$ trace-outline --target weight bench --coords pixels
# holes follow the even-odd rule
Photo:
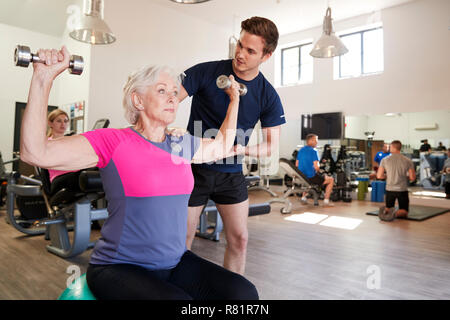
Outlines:
[[[283,198],[289,201],[288,198],[291,194],[297,195],[297,193],[301,193],[306,192],[312,196],[314,200],[314,205],[317,206],[319,205],[318,200],[320,195],[322,191],[320,186],[311,184],[308,179],[295,165],[295,164],[284,158],[279,159],[279,166],[288,176],[292,178],[292,187],[284,192]]]

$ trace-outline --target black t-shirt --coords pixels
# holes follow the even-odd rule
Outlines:
[[[235,144],[247,145],[254,126],[260,119],[262,128],[278,126],[285,123],[284,111],[279,96],[273,87],[260,72],[257,77],[250,81],[241,80],[232,70],[232,60],[222,60],[197,64],[185,71],[186,76],[182,84],[189,96],[193,96],[190,116],[187,129],[194,136],[209,138],[215,136],[225,118],[230,100],[228,95],[216,86],[216,78],[221,75],[233,75],[237,82],[245,84],[248,90],[246,95],[240,97],[237,126],[238,130]],[[206,168],[222,172],[242,172],[242,166],[236,157],[232,162],[228,159],[209,164],[202,164]],[[197,127],[201,124],[201,130]]]

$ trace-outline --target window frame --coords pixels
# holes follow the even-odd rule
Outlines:
[[[339,37],[341,39],[344,37],[353,35],[358,34],[360,34],[360,54],[361,60],[360,58],[361,63],[360,74],[359,74],[355,76],[342,76],[342,72],[341,61],[342,56],[339,56],[339,58],[338,79],[343,79],[362,76],[367,75],[380,73],[384,71],[384,63],[383,66],[383,70],[374,72],[370,72],[366,73],[364,71],[364,33],[380,29],[384,29],[382,25],[378,26],[365,29],[348,33],[340,34]],[[383,46],[384,48],[384,44],[383,42]],[[384,35],[383,38],[384,40]],[[384,51],[383,54],[384,56]]]
[[[302,47],[313,44],[312,40],[311,42],[306,42],[299,44],[285,47],[281,48],[281,65],[280,63],[281,69],[280,86],[282,87],[299,84],[301,79],[302,65],[302,57],[301,59],[302,54],[301,53]],[[294,48],[299,48],[299,54],[298,67],[299,65],[298,76],[297,81],[294,83],[285,84],[284,81],[284,51],[287,50],[293,49]]]

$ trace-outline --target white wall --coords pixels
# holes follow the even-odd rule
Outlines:
[[[419,0],[383,10],[376,16],[383,22],[384,38],[384,73],[376,75],[342,80],[333,80],[333,59],[314,59],[314,79],[312,84],[287,87],[277,89],[285,109],[287,124],[283,126],[282,132],[283,150],[293,150],[300,141],[293,127],[297,126],[302,113],[313,112],[311,113],[342,111],[347,115],[363,115],[383,114],[389,112],[417,112],[425,110],[450,109],[450,41],[449,22],[450,0]],[[280,37],[280,45],[312,38],[317,39],[321,34],[323,28],[319,27]],[[371,14],[334,22],[335,31],[341,31],[374,22]],[[275,57],[264,64],[262,71],[272,84],[275,79]],[[282,156],[290,156],[291,152],[282,152]]]
[[[449,123],[450,117],[450,109],[448,110],[428,111],[424,112],[406,113],[393,117],[387,117],[383,115],[377,115],[369,117],[368,122],[368,131],[375,131],[375,139],[390,141],[395,139],[399,140],[405,145],[409,145],[416,150],[421,146],[420,140],[427,139],[432,147],[437,147],[439,141],[443,142],[447,147],[450,136],[450,127]],[[437,124],[437,128],[432,130],[415,130],[417,126],[430,124]]]
[[[92,48],[89,108],[89,128],[99,118],[108,117],[111,122],[110,127],[124,127],[129,125],[124,118],[122,104],[122,88],[129,74],[134,70],[148,64],[165,64],[178,68],[180,72],[197,63],[212,60],[226,59],[228,52],[228,40],[229,34],[213,25],[173,10],[157,5],[145,0],[135,0],[132,6],[126,1],[108,1],[105,7],[105,19],[110,27],[117,37],[117,41],[111,45],[105,46],[97,46]],[[186,99],[180,106],[174,126],[186,127],[190,110],[190,99]]]

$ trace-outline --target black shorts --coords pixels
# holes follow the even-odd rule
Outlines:
[[[310,178],[308,178],[308,179],[310,183],[315,185],[322,186],[325,180],[324,176],[322,175],[316,174],[314,177]]]
[[[234,204],[242,202],[248,199],[247,183],[242,172],[234,173],[225,173],[207,169],[195,164],[192,164],[192,171],[194,176],[195,184],[189,202],[189,206],[193,207],[206,205],[208,198],[219,204]]]
[[[408,191],[399,192],[393,191],[386,191],[386,207],[389,208],[393,208],[395,205],[396,198],[398,200],[399,208],[399,209],[403,209],[407,211],[409,211],[409,200]]]

